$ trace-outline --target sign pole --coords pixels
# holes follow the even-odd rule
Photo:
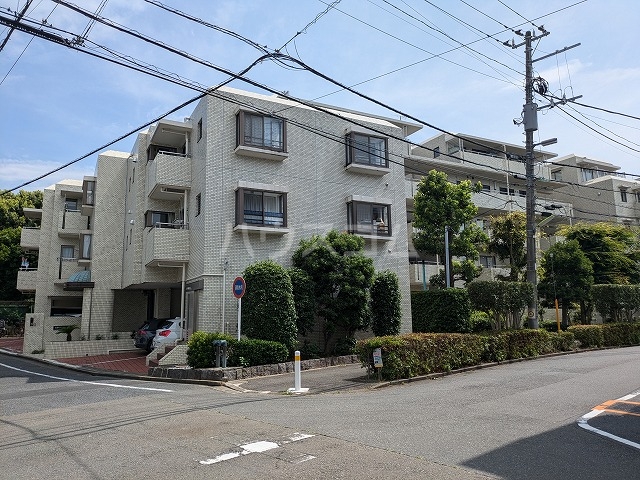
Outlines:
[[[240,296],[238,299],[237,321],[237,340],[240,340],[241,334],[241,302],[242,298]]]
[[[241,336],[241,300],[246,290],[246,285],[245,281],[243,277],[239,276],[234,279],[233,286],[233,292],[234,296],[238,299],[237,318],[237,339],[240,340]]]

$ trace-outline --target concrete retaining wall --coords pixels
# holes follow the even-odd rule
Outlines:
[[[149,368],[148,375],[157,377],[183,379],[228,381],[261,376],[274,375],[294,372],[294,361],[282,363],[249,367],[238,367],[195,369],[188,367],[175,367],[159,366]],[[360,363],[356,355],[345,355],[347,356],[330,357],[326,358],[305,360],[301,361],[301,370],[307,370],[332,366],[349,364]]]

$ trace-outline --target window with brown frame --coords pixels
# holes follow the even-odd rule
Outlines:
[[[266,226],[270,227],[285,228],[287,225],[287,194],[282,192],[278,192],[239,188],[236,192],[236,225]]]
[[[346,158],[346,164],[349,165],[353,163],[378,167],[389,168],[387,139],[382,137],[373,136],[354,132],[350,132],[346,137],[346,147],[347,151]]]
[[[246,111],[239,111],[237,115],[237,137],[236,146],[244,146],[260,148],[282,152],[286,152],[286,122],[282,119]]]

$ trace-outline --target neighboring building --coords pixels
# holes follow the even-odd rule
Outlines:
[[[79,324],[73,339],[84,338],[92,342],[75,342],[68,356],[106,349],[93,339],[118,337],[117,344],[130,344],[129,333],[149,318],[183,317],[187,334],[196,330],[236,332],[236,301],[232,294],[232,281],[249,265],[268,258],[288,267],[299,240],[334,229],[356,233],[366,238],[365,254],[373,259],[376,270],[391,270],[399,276],[401,292],[409,292],[409,271],[404,159],[409,151],[402,139],[422,128],[409,122],[324,106],[322,111],[282,98],[223,88],[202,99],[184,122],[165,120],[139,135],[131,153],[108,151],[98,156],[95,177],[86,177],[83,182],[63,182],[45,190],[41,228],[36,242],[25,229],[21,246],[40,249],[36,275],[34,313],[27,316],[24,352],[44,349],[47,356],[59,355],[61,337],[54,334],[56,326]],[[402,295],[402,332],[411,332],[410,296]]]
[[[557,198],[574,204],[574,218],[579,221],[602,222],[614,222],[636,226],[640,225],[640,184],[638,180],[625,178],[624,174],[618,173],[620,167],[612,164],[574,155],[568,155],[554,160],[551,170],[551,177],[555,180],[563,182],[565,186],[558,190]]]
[[[526,212],[526,180],[524,160],[526,153],[526,147],[464,134],[440,134],[422,143],[421,147],[414,147],[405,163],[407,202],[410,220],[413,206],[413,196],[422,175],[433,169],[446,172],[451,183],[469,179],[472,183],[482,182],[482,192],[474,194],[472,200],[479,210],[475,221],[490,235],[489,217],[517,211]],[[552,152],[538,150],[534,151],[536,182],[536,209],[541,225],[551,229],[561,223],[569,223],[572,212],[571,200],[561,200],[556,191],[564,185],[552,179],[550,169],[546,162],[558,155]],[[417,290],[426,288],[429,277],[435,274],[442,268],[442,260],[420,256],[410,241],[411,281],[412,289]],[[482,279],[494,279],[496,274],[507,275],[510,267],[491,253],[481,252],[479,262],[484,268]]]

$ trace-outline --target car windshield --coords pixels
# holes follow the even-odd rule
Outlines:
[[[166,320],[168,321],[163,321],[158,327],[158,329],[166,329],[170,328],[173,324],[173,323],[174,322]]]

